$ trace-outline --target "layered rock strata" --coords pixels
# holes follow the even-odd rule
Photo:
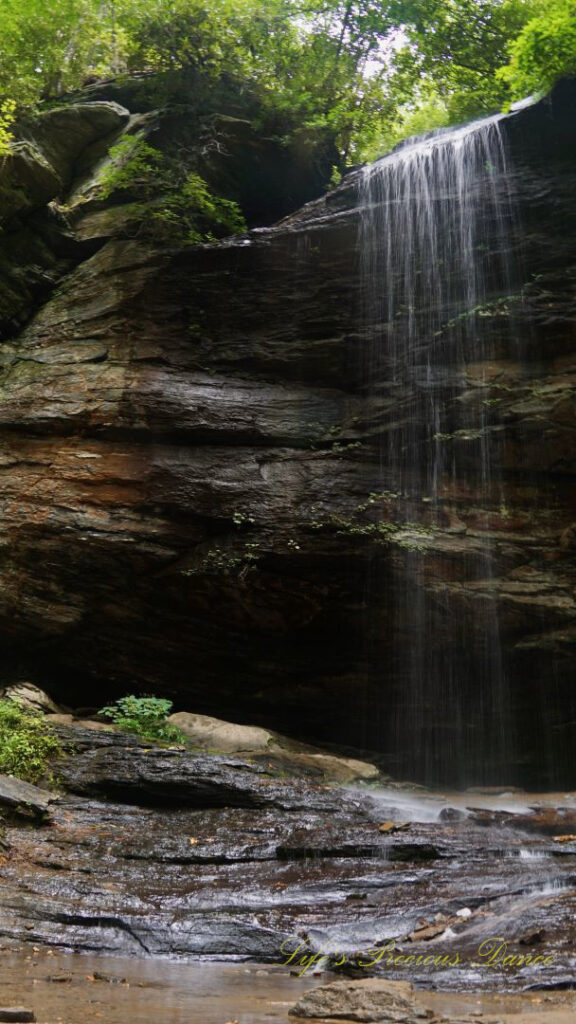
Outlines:
[[[170,249],[125,236],[119,198],[103,203],[95,175],[110,142],[134,127],[133,114],[102,97],[81,108],[82,142],[72,154],[51,127],[48,137],[67,167],[54,176],[48,166],[27,208],[11,209],[9,257],[26,234],[38,230],[48,251],[44,263],[23,253],[18,296],[7,299],[0,391],[0,489],[2,536],[0,627],[10,673],[24,669],[64,701],[94,705],[129,691],[172,695],[178,707],[255,723],[311,739],[381,750],[390,707],[402,697],[399,648],[412,640],[394,632],[394,582],[415,541],[426,548],[426,585],[437,596],[435,633],[463,668],[482,640],[482,609],[495,599],[519,737],[512,759],[523,776],[544,781],[554,761],[554,782],[569,778],[574,716],[576,515],[573,496],[576,360],[574,354],[576,87],[567,81],[548,99],[503,119],[520,225],[509,239],[517,275],[505,295],[496,283],[484,309],[471,311],[486,332],[485,362],[467,369],[454,405],[454,434],[445,440],[478,458],[478,438],[457,433],[461,406],[491,410],[504,491],[482,499],[465,481],[445,483],[440,509],[421,508],[422,534],[412,535],[380,451],[406,414],[418,417],[419,397],[389,389],[385,346],[374,387],[367,388],[365,357],[370,325],[363,322],[357,175],[351,173],[339,188],[274,227],[216,244]],[[485,530],[493,537],[495,575],[488,586],[480,571]],[[31,288],[33,266],[49,276],[45,291]],[[388,750],[387,768],[402,771],[403,750]],[[507,342],[509,319],[514,319],[514,351]],[[170,114],[171,145],[179,127]]]

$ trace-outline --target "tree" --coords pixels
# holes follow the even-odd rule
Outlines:
[[[343,160],[357,158],[379,139],[381,145],[411,131],[453,122],[501,109],[513,95],[550,85],[558,75],[575,70],[575,0],[51,0],[0,0],[3,33],[0,39],[0,100],[27,107],[79,87],[88,76],[109,76],[120,72],[192,69],[208,90],[225,79],[254,98],[254,115],[264,130],[281,138],[325,136],[338,144]],[[4,129],[9,132],[9,108],[4,108]]]
[[[499,71],[499,79],[508,86],[514,98],[519,98],[531,92],[548,90],[560,76],[576,74],[576,0],[541,0],[538,10],[528,21],[509,47],[510,62]]]

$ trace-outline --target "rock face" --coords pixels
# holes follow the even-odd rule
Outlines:
[[[380,464],[380,438],[393,430],[405,407],[384,389],[366,394],[356,176],[350,175],[337,190],[275,227],[214,245],[160,251],[139,239],[122,237],[121,208],[105,207],[86,183],[110,141],[127,125],[129,113],[99,92],[94,105],[106,118],[81,116],[93,131],[73,169],[39,191],[38,204],[59,194],[59,206],[12,219],[13,250],[31,231],[40,232],[49,282],[22,300],[23,285],[6,315],[0,391],[0,491],[2,507],[0,622],[9,675],[34,679],[66,704],[99,704],[130,691],[167,693],[179,707],[261,725],[304,738],[386,750],[391,771],[402,771],[403,751],[390,747],[388,712],[403,692],[398,647],[411,641],[394,629],[395,575],[409,556],[410,533],[398,531],[402,505],[389,506],[394,484]],[[421,519],[427,530],[425,583],[438,595],[435,628],[439,643],[457,644],[462,674],[482,637],[482,609],[495,599],[519,740],[511,758],[537,783],[571,781],[576,696],[571,683],[576,657],[574,450],[574,339],[576,87],[567,81],[550,98],[503,121],[522,229],[510,237],[518,270],[509,294],[495,291],[485,311],[488,358],[463,379],[460,403],[497,402],[504,442],[498,446],[505,491],[492,500],[488,526],[494,538],[495,576],[488,587],[479,574],[479,525],[487,516],[465,482],[446,490],[439,513]],[[179,129],[172,115],[156,116],[153,141],[174,145]],[[504,350],[500,324],[513,315],[524,352]],[[36,302],[41,304],[22,332],[15,333]]]

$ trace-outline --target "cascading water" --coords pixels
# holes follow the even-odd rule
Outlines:
[[[496,401],[484,401],[487,367],[498,346],[513,344],[511,319],[502,315],[517,275],[510,254],[515,218],[499,116],[411,142],[364,170],[361,188],[362,250],[369,382],[383,425],[379,431],[383,499],[396,522],[408,525],[397,537],[393,586],[397,653],[393,665],[384,667],[389,681],[396,680],[396,696],[387,703],[388,732],[386,743],[413,778],[443,782],[512,781],[513,741],[494,590],[496,574],[490,524],[507,509],[498,469],[501,434]],[[450,572],[465,559],[466,589]],[[492,324],[498,324],[499,342],[494,343]]]

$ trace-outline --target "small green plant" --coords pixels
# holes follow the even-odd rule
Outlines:
[[[50,762],[65,753],[61,742],[54,730],[41,713],[28,708],[13,700],[3,698],[0,702],[0,772],[11,775],[31,783],[35,783],[46,776],[51,782]]]
[[[336,187],[341,183],[342,179],[342,171],[335,165],[333,165],[331,171],[329,182],[329,185],[332,189]]]
[[[315,520],[310,523],[310,529],[334,532],[336,536],[346,536],[354,538],[366,538],[378,545],[385,545],[392,544],[405,548],[418,546],[418,550],[426,545],[426,538],[430,538],[434,532],[433,528],[416,522],[393,522],[389,521],[367,522],[334,513],[330,513],[324,520]]]
[[[255,524],[256,520],[253,516],[248,513],[243,512],[238,510],[238,511],[233,512],[232,519],[235,526],[240,527],[245,526],[249,526]]]
[[[261,558],[260,546],[259,542],[246,542],[241,549],[224,549],[217,545],[207,552],[195,566],[181,571],[184,576],[235,576],[243,580],[251,573],[255,571]]]
[[[136,734],[147,740],[170,743],[175,742],[181,743],[185,738],[180,729],[166,722],[167,717],[173,705],[170,700],[153,697],[140,697],[129,695],[119,699],[112,705],[106,706],[100,709],[100,714],[111,719],[114,725],[124,731]]]

